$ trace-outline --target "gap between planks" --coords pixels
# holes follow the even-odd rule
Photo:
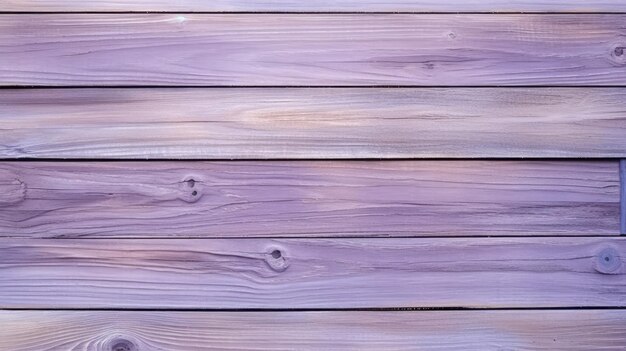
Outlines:
[[[462,307],[369,307],[347,308],[221,308],[217,309],[211,308],[170,308],[152,307],[148,308],[134,307],[117,307],[113,308],[101,307],[63,307],[59,308],[51,307],[1,307],[0,311],[8,311],[75,312],[86,312],[90,311],[99,312],[172,312],[199,313],[269,313],[274,312],[295,313],[318,312],[433,312],[462,312],[485,311],[589,311],[616,310],[614,311],[626,310],[626,306],[566,306],[516,307]]]
[[[619,163],[619,167],[620,171],[619,170],[620,180],[620,232],[622,235],[626,235],[626,159],[622,159]]]

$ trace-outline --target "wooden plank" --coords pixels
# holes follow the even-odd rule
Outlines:
[[[620,88],[370,88],[312,88],[236,88],[188,89],[161,88],[157,89],[34,89],[0,90],[0,120],[3,128],[0,138],[0,158],[198,158],[202,159],[289,158],[331,158],[534,157],[626,157],[626,118],[626,89]]]
[[[404,15],[382,14],[265,14],[261,15],[239,14],[62,14],[40,15],[0,15],[0,85],[42,85],[65,86],[148,85],[261,86],[412,85],[426,86],[491,85],[626,85],[625,25],[626,15],[556,15],[412,14]]]
[[[4,189],[0,194],[0,236],[31,237],[277,237],[359,236],[558,235],[619,235],[620,187],[617,161],[597,162],[575,161],[258,161],[245,162],[0,162],[0,183]]]
[[[173,351],[202,350],[393,350],[461,350],[476,351],[501,350],[554,351],[622,350],[626,340],[626,310],[550,310],[546,311],[461,311],[343,312],[264,312],[212,313],[208,312],[74,311],[0,311],[0,349],[17,351],[66,350],[114,351],[123,350],[164,350]]]
[[[443,2],[435,0],[328,0],[299,1],[295,0],[219,0],[215,1],[193,0],[138,0],[126,1],[102,0],[92,1],[70,0],[4,0],[2,10],[7,11],[31,12],[50,11],[70,12],[91,11],[121,12],[128,11],[219,12],[325,12],[331,11],[410,12],[521,12],[626,12],[626,4],[620,0],[595,0],[591,2],[586,0],[560,0],[556,1],[542,0],[494,0],[484,1],[452,0]]]
[[[88,240],[84,239],[0,239],[0,307],[5,308],[176,308],[237,309],[447,307],[491,308],[520,307],[626,306],[626,238],[423,238],[345,239],[125,239]]]

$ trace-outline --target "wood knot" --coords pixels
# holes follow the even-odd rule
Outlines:
[[[18,178],[14,177],[7,176],[0,174],[0,207],[5,206],[14,205],[25,200],[26,196],[27,188],[25,183]]]
[[[453,40],[456,39],[457,35],[453,32],[449,32],[447,35],[448,38]]]
[[[266,262],[271,269],[278,272],[281,272],[287,269],[289,265],[289,261],[285,254],[285,250],[277,246],[271,246],[266,250],[265,257]]]
[[[619,43],[614,45],[613,45],[610,50],[610,57],[612,62],[618,65],[622,65],[626,64],[626,43]]]
[[[613,247],[607,247],[598,252],[598,253],[595,257],[594,267],[597,272],[604,274],[618,274],[622,273],[622,268],[623,264],[618,250]]]
[[[110,351],[138,351],[138,349],[135,344],[131,341],[123,338],[117,338],[112,340],[109,344],[110,346]]]
[[[198,201],[202,196],[201,182],[199,181],[197,177],[187,176],[181,183],[181,188],[182,194],[180,198],[184,201],[191,203]]]

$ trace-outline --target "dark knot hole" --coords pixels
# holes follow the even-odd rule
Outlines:
[[[111,347],[111,351],[135,351],[135,348],[133,344],[129,342],[124,340],[125,341],[119,341],[112,345],[114,346]]]
[[[274,250],[271,252],[271,256],[275,259],[278,259],[282,257],[282,254],[280,250]]]

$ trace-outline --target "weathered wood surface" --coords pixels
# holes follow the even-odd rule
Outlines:
[[[189,237],[388,236],[524,235],[619,235],[620,190],[618,161],[328,161],[160,162],[0,162],[0,183],[5,190],[0,195],[0,236],[33,237]]]
[[[24,351],[60,350],[67,351],[107,351],[130,350],[134,351],[247,350],[389,350],[441,351],[450,350],[487,351],[516,350],[536,351],[559,350],[573,351],[606,350],[623,351],[626,332],[626,310],[548,310],[544,311],[461,311],[341,312],[241,312],[237,313],[185,312],[63,311],[0,311],[0,346],[1,350]]]
[[[535,307],[626,306],[626,238],[466,238],[292,239],[275,240],[265,239],[64,239],[1,239],[0,245],[0,307],[5,308],[189,308],[226,309],[267,308],[271,309],[294,308],[487,307]]]
[[[448,1],[426,0],[315,0],[308,1],[288,0],[214,0],[210,1],[202,0],[128,0],[124,1],[104,0],[85,1],[81,0],[3,0],[2,11],[28,11],[32,12],[45,11],[75,12],[80,11],[140,11],[174,11],[193,12],[197,11],[212,12],[231,12],[235,11],[250,12],[265,12],[269,11],[284,12],[303,12],[352,11],[399,12],[539,12],[626,12],[626,4],[620,0],[566,0],[553,1],[549,0],[455,0]]]
[[[310,14],[306,15],[280,14],[249,15],[217,14],[52,14],[48,15],[0,15],[0,85],[54,85],[58,86],[147,85],[265,86],[270,85],[447,85],[626,85],[626,15],[496,15],[474,14],[461,15],[441,14],[402,15],[384,14]]]
[[[26,89],[0,90],[0,157],[59,158],[265,158],[484,157],[626,157],[626,89],[619,88],[401,88],[397,89],[359,88],[305,88],[119,89]]]

